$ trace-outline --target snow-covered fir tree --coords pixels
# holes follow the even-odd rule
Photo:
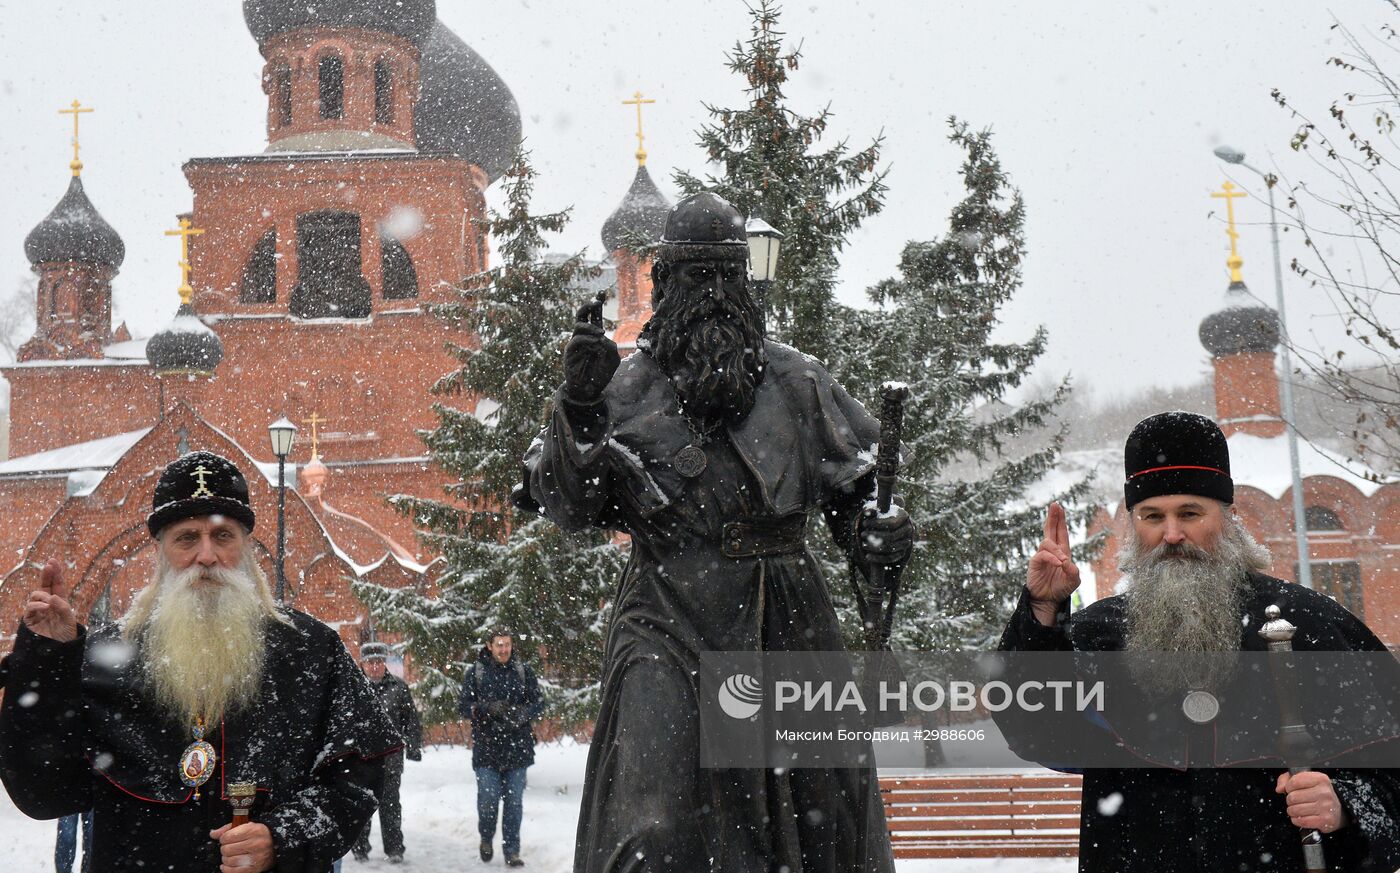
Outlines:
[[[515,631],[517,647],[546,665],[541,672],[551,713],[569,723],[592,715],[600,666],[605,615],[626,555],[603,531],[568,536],[540,515],[514,509],[508,496],[521,479],[521,458],[547,416],[548,403],[562,379],[562,348],[572,333],[576,311],[587,296],[580,283],[598,273],[577,255],[562,259],[545,257],[545,234],[560,231],[568,221],[568,211],[541,215],[529,212],[535,175],[523,150],[504,176],[505,210],[491,212],[483,227],[495,240],[501,263],[462,282],[457,300],[430,308],[473,340],[451,349],[461,366],[438,381],[432,391],[446,398],[469,394],[482,399],[474,415],[443,402],[434,405],[439,427],[424,435],[431,458],[452,478],[441,501],[403,495],[392,498],[397,508],[414,518],[426,546],[446,561],[429,590],[394,589],[359,583],[355,592],[369,604],[378,628],[404,634],[406,651],[421,676],[414,687],[434,720],[453,719],[462,677],[490,629],[501,625]]]
[[[876,284],[868,293],[877,310],[846,310],[850,340],[842,378],[871,410],[878,410],[877,386],[890,378],[908,382],[912,390],[905,410],[904,439],[913,455],[900,472],[900,487],[918,532],[914,553],[905,571],[893,647],[916,650],[985,647],[993,643],[1023,582],[1026,564],[1040,538],[1044,504],[1027,502],[1026,495],[1054,469],[1063,443],[1059,433],[1043,449],[1014,457],[1002,453],[1006,444],[1027,431],[1047,426],[1047,420],[1070,391],[1066,380],[1049,396],[1008,405],[1006,394],[1026,382],[1047,341],[1043,327],[1022,343],[995,339],[1001,311],[1020,287],[1025,254],[1023,202],[1004,172],[987,131],[974,132],[954,118],[949,138],[966,152],[961,174],[967,194],[952,210],[946,235],[932,241],[907,243],[896,276]],[[1055,497],[1072,506],[1086,493],[1088,482],[1069,483]]]
[[[751,37],[736,44],[728,56],[728,66],[746,81],[747,104],[735,109],[706,105],[711,120],[699,129],[699,142],[718,171],[703,178],[680,171],[675,181],[687,195],[709,189],[728,200],[748,217],[760,217],[784,234],[781,260],[766,299],[769,335],[828,363],[836,352],[831,335],[839,254],[851,233],[883,207],[885,170],[879,167],[881,137],[854,153],[843,140],[821,150],[820,146],[832,115],[828,107],[811,116],[799,113],[788,104],[784,89],[790,74],[799,69],[800,51],[786,49],[778,26],[782,9],[770,0],[758,0],[751,8]]]

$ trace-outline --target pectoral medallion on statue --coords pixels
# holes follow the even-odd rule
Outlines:
[[[182,783],[194,789],[193,798],[197,800],[200,798],[199,788],[208,781],[214,770],[217,760],[217,756],[212,745],[204,740],[204,727],[202,721],[198,721],[193,729],[193,741],[182,753],[179,764],[180,776]]]
[[[1211,722],[1218,716],[1220,709],[1219,701],[1212,693],[1204,691],[1192,691],[1185,696],[1182,703],[1182,709],[1185,716],[1192,722],[1196,724],[1207,724]]]
[[[674,466],[677,472],[685,478],[695,478],[703,472],[707,465],[707,458],[703,449],[696,445],[687,445],[676,453],[673,459]]]

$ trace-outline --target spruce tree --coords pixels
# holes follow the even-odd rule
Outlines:
[[[799,69],[801,51],[785,48],[778,25],[782,9],[770,0],[760,0],[751,8],[751,34],[728,54],[728,67],[746,80],[747,104],[733,109],[706,104],[711,121],[699,129],[699,143],[719,172],[701,178],[681,171],[675,181],[687,195],[708,189],[727,199],[745,216],[760,217],[784,234],[781,262],[766,299],[769,335],[829,363],[839,349],[832,335],[838,257],[849,235],[868,217],[881,211],[887,171],[879,167],[881,136],[854,153],[844,141],[819,149],[832,115],[829,106],[810,116],[799,113],[788,104],[784,89],[790,75]]]
[[[603,531],[568,536],[540,515],[514,510],[509,498],[521,475],[521,458],[547,417],[550,399],[563,378],[562,349],[572,332],[576,310],[588,296],[579,283],[599,273],[577,254],[562,260],[545,258],[545,234],[557,232],[567,224],[568,212],[532,215],[530,205],[535,176],[526,152],[520,151],[504,177],[506,210],[491,213],[482,226],[496,241],[501,264],[467,278],[458,289],[458,299],[428,308],[473,340],[450,348],[461,365],[434,384],[433,393],[447,399],[467,394],[488,399],[474,415],[442,401],[434,405],[439,426],[423,435],[431,458],[451,478],[441,501],[402,494],[391,499],[399,510],[414,519],[427,548],[444,559],[429,590],[394,589],[361,582],[354,591],[368,603],[378,628],[402,634],[419,677],[414,687],[433,721],[454,718],[460,683],[490,628],[504,626],[514,630],[516,646],[546,665],[545,695],[553,714],[568,724],[590,716],[595,705],[605,614],[626,555]]]
[[[1047,341],[1043,327],[1021,342],[994,339],[1002,310],[1020,287],[1025,254],[1024,205],[1002,168],[987,131],[976,132],[952,118],[950,139],[966,152],[961,172],[967,194],[952,210],[947,233],[938,239],[905,245],[896,277],[878,283],[867,294],[877,309],[846,311],[852,351],[845,375],[849,386],[873,410],[879,408],[876,387],[889,378],[909,382],[912,391],[906,406],[904,440],[913,453],[900,473],[900,486],[919,535],[905,574],[893,647],[920,650],[992,646],[1023,581],[1026,563],[1039,540],[1045,505],[1028,503],[1025,495],[1053,471],[1064,440],[1060,431],[1041,449],[1018,454],[1008,448],[1030,430],[1045,427],[1053,411],[1069,394],[1065,380],[1048,396],[1009,405],[1006,394],[1026,382]],[[1073,505],[1087,493],[1087,480],[1062,487],[1055,499]]]

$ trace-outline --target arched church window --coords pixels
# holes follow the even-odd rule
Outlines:
[[[1314,505],[1305,508],[1304,516],[1306,529],[1310,531],[1344,531],[1345,527],[1339,515],[1334,511],[1326,507]]]
[[[279,65],[273,72],[273,93],[275,102],[277,126],[288,126],[292,121],[292,74],[290,68],[284,65]]]
[[[374,76],[375,122],[381,124],[392,124],[394,119],[392,71],[387,61],[381,59],[374,64]]]
[[[297,221],[297,250],[298,280],[291,293],[290,310],[292,315],[303,318],[365,318],[371,314],[371,291],[361,271],[360,216],[356,213],[327,210],[302,214]]]
[[[276,229],[271,227],[260,239],[253,249],[245,265],[240,292],[240,303],[272,303],[276,301]]]
[[[343,117],[344,105],[344,63],[338,55],[328,54],[321,57],[318,64],[320,114],[323,119],[337,119]]]
[[[383,298],[388,299],[407,299],[416,298],[418,294],[418,287],[416,271],[411,258],[406,249],[398,239],[386,234],[381,236],[381,258],[383,285]]]

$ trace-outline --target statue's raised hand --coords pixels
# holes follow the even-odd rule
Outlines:
[[[1032,601],[1032,609],[1042,624],[1053,625],[1057,603],[1069,597],[1080,585],[1080,572],[1071,555],[1065,510],[1058,503],[1052,502],[1048,509],[1044,526],[1043,539],[1029,563],[1026,585]]]
[[[75,614],[65,595],[60,566],[57,560],[50,559],[45,565],[41,573],[40,588],[31,593],[23,611],[23,623],[35,634],[62,642],[75,639],[79,630]]]
[[[583,305],[577,312],[574,333],[564,351],[565,395],[573,402],[588,404],[598,400],[620,364],[620,357],[616,344],[604,334],[602,311],[607,292],[600,292],[595,299]]]

